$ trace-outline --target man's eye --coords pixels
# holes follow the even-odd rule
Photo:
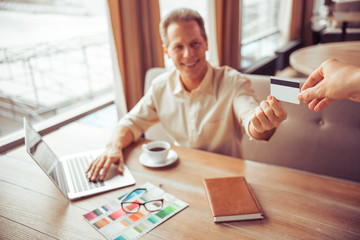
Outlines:
[[[195,47],[199,46],[200,43],[198,42],[194,42],[193,41],[192,46]]]

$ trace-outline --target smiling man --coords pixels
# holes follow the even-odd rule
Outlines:
[[[162,38],[164,38],[163,42],[167,42],[163,46],[164,51],[167,56],[172,59],[176,67],[180,73],[180,79],[187,91],[190,92],[198,87],[202,81],[208,69],[205,52],[208,50],[208,46],[206,36],[201,34],[201,30],[198,23],[194,20],[188,21],[181,21],[179,20],[175,21],[171,18],[167,20],[171,24],[164,23],[164,26],[167,30],[167,34]]]
[[[102,168],[103,172],[100,179],[104,179],[111,164],[118,164],[118,171],[122,173],[124,160],[122,150],[132,142],[136,140],[153,124],[160,122],[167,133],[173,140],[175,145],[204,150],[237,157],[242,157],[241,140],[245,132],[252,138],[260,140],[268,140],[273,134],[276,128],[288,115],[279,102],[274,97],[270,96],[259,104],[251,87],[251,82],[236,70],[226,66],[222,67],[213,67],[207,62],[205,53],[209,49],[203,20],[197,12],[189,9],[180,9],[172,12],[160,23],[160,30],[165,54],[174,61],[176,69],[165,73],[156,78],[145,95],[131,111],[120,120],[119,124],[105,150],[90,166],[86,172],[90,172],[89,179],[94,181]]]

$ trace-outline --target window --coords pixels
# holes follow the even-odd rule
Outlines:
[[[242,45],[241,49],[242,61],[241,65],[244,68],[248,67],[259,59],[269,56],[274,55],[278,47],[279,20],[280,20],[279,12],[281,0],[242,0],[242,39],[241,43]]]
[[[61,1],[53,0],[38,1],[33,0],[13,1],[0,1],[0,123],[0,137],[22,128],[22,117],[27,117],[33,122],[39,122],[67,112],[83,105],[101,99],[113,99],[113,73],[109,40],[106,0],[65,0]]]

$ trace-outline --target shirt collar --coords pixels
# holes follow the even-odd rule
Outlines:
[[[176,72],[175,79],[175,83],[174,92],[173,90],[174,95],[177,95],[181,93],[181,92],[185,92],[185,89],[184,89],[180,80],[180,73],[177,69]]]
[[[210,63],[207,63],[208,65],[207,71],[202,81],[197,89],[196,89],[192,91],[197,91],[214,95],[216,94],[214,86],[215,86],[213,76],[213,68]],[[176,79],[175,83],[175,87],[173,92],[175,96],[176,95],[182,93],[188,93],[185,89],[183,85],[180,80],[180,73],[177,69],[175,79]]]

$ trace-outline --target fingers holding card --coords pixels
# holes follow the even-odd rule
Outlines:
[[[281,102],[277,100],[274,96],[268,96],[267,101],[269,105],[274,113],[277,119],[281,121],[280,122],[286,119],[287,118],[287,114],[286,110],[282,107]]]
[[[287,118],[287,114],[286,110],[282,107],[280,102],[274,97],[270,95],[267,99],[261,102],[259,107],[257,108],[256,108],[254,116],[251,121],[253,125],[255,130],[260,133],[271,130],[279,126],[281,122],[285,120]]]

